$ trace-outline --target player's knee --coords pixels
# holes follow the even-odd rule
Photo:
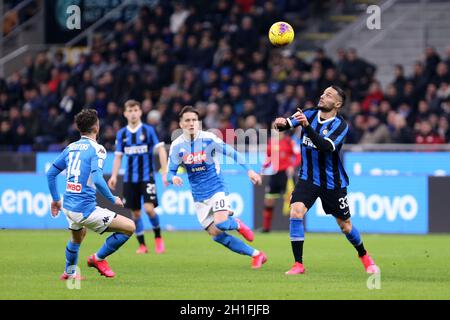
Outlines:
[[[153,204],[145,203],[144,205],[144,209],[146,212],[150,217],[154,217],[156,213],[155,212]]]
[[[275,203],[275,200],[273,199],[267,199],[267,197],[264,201],[265,206],[268,207],[273,207]]]
[[[133,221],[130,219],[129,218],[124,227],[124,233],[128,235],[129,236],[133,235],[134,231],[135,233],[136,227],[134,221]]]
[[[141,210],[133,210],[132,212],[132,216],[134,220],[136,220],[141,218]]]
[[[216,227],[215,226],[213,223],[207,230],[206,230],[209,235],[214,238],[215,237],[223,233],[223,232]]]
[[[300,203],[296,203],[291,205],[290,217],[292,218],[303,219],[303,218],[306,213],[307,209],[304,204]]]
[[[342,232],[346,234],[350,233],[352,228],[352,225],[350,221],[343,221],[339,223],[339,225],[341,229]]]

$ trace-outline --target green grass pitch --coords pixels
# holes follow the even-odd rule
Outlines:
[[[366,284],[368,277],[356,256],[356,252],[341,234],[307,234],[304,253],[307,274],[298,276],[287,276],[283,274],[293,264],[288,233],[256,234],[254,245],[267,253],[269,261],[259,270],[251,270],[249,257],[234,254],[211,240],[205,232],[165,232],[166,254],[156,255],[153,250],[148,255],[136,255],[137,242],[134,237],[109,259],[110,265],[117,274],[115,278],[109,279],[99,276],[96,270],[86,266],[86,257],[95,252],[106,237],[89,232],[80,250],[79,266],[86,279],[79,290],[69,290],[64,282],[58,279],[64,268],[64,248],[69,236],[67,231],[45,231],[1,230],[0,235],[0,299],[165,299],[169,300],[184,299],[200,300],[207,299],[354,299],[450,299],[450,235],[409,236],[405,235],[363,235],[365,245],[381,269],[381,288],[369,290]],[[147,242],[152,245],[152,233],[146,233]]]

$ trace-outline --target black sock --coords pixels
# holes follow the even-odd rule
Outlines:
[[[153,228],[154,234],[156,239],[157,238],[161,238],[161,228],[159,227],[155,227],[157,228]]]
[[[355,248],[358,252],[358,256],[361,257],[365,255],[366,255],[367,252],[366,251],[362,242],[361,243],[361,244],[357,246],[355,246]]]
[[[144,235],[143,234],[141,235],[137,235],[136,237],[140,245],[143,245],[141,244],[145,245]]]
[[[303,245],[304,241],[291,241],[292,249],[295,259],[296,262],[302,263],[303,249]]]

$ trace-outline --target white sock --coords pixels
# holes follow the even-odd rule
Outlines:
[[[95,257],[95,259],[98,261],[102,261],[105,259],[100,259],[97,254],[96,252]]]
[[[252,257],[254,257],[260,254],[260,251],[256,249],[254,249],[254,251],[252,255]]]

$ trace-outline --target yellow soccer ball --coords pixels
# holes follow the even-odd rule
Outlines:
[[[285,22],[281,21],[275,23],[270,27],[268,35],[270,41],[272,45],[279,47],[285,46],[289,44],[293,41],[294,37],[294,31],[292,27],[292,26]]]

